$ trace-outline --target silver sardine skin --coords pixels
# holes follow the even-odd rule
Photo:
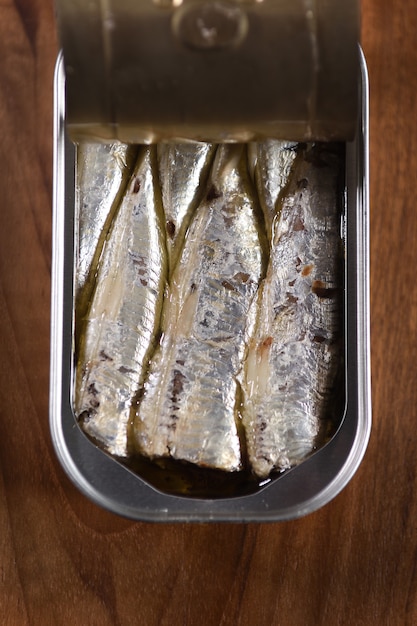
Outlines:
[[[160,314],[166,278],[166,254],[164,242],[163,212],[155,174],[157,170],[155,148],[142,148],[135,169],[114,220],[100,258],[92,301],[83,328],[77,368],[75,411],[83,429],[111,454],[122,457],[127,455],[127,431],[132,400],[141,382],[160,323]]]
[[[264,270],[264,262],[257,221],[258,210],[247,174],[245,151],[242,146],[223,146],[218,148],[205,196],[196,211],[188,231],[181,256],[173,274],[163,314],[163,333],[161,343],[154,356],[134,423],[134,442],[137,451],[150,458],[167,457],[225,471],[236,471],[242,468],[241,446],[238,428],[238,391],[237,376],[244,356],[247,336],[252,331],[251,306]]]
[[[175,266],[191,217],[201,199],[215,152],[215,146],[207,143],[159,143],[157,146],[159,178],[165,215],[165,220],[168,256],[171,269]]]
[[[340,360],[342,289],[340,272],[342,248],[340,233],[340,199],[339,178],[342,159],[330,149],[317,146],[301,151],[297,157],[279,217],[273,224],[269,266],[256,303],[257,317],[254,334],[249,343],[249,349],[242,380],[243,404],[242,419],[246,434],[248,455],[253,471],[261,478],[267,477],[273,470],[281,471],[298,464],[314,451],[326,413]]]
[[[273,221],[279,213],[281,200],[290,176],[291,171],[296,155],[297,144],[293,142],[270,139],[263,142],[248,144],[248,149],[250,169],[254,178],[259,199],[264,215],[267,238],[271,241],[272,233],[272,227]]]
[[[76,251],[76,279],[75,290],[78,297],[86,283],[96,270],[95,266],[100,255],[101,247],[111,223],[112,218],[131,175],[138,148],[121,144],[105,144],[89,142],[82,142],[76,145],[77,154],[76,161],[76,239],[78,243]]]

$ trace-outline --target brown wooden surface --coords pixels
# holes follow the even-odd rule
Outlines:
[[[363,45],[369,67],[371,87],[371,274],[373,393],[374,420],[369,449],[356,475],[340,495],[321,510],[295,522],[264,525],[155,525],[125,521],[90,504],[70,483],[57,462],[50,441],[48,421],[49,322],[51,250],[52,120],[52,77],[57,48],[51,0],[2,0],[0,7],[0,571],[0,624],[42,624],[244,625],[408,625],[417,624],[417,282],[415,278],[417,243],[416,171],[417,165],[417,3],[413,0],[363,0]]]

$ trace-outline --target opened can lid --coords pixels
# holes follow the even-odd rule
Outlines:
[[[358,78],[359,0],[202,0],[57,0],[58,21],[66,75],[67,126],[71,137],[76,140],[86,137],[135,143],[149,143],[165,140],[194,140],[220,142],[261,140],[266,137],[299,141],[324,140],[348,140],[353,138],[357,121]]]

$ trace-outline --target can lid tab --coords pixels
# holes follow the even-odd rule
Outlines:
[[[352,139],[356,129],[359,61],[359,0],[167,0],[57,0],[58,26],[65,64],[67,125],[71,137],[76,140],[86,137],[107,141],[119,140],[128,143],[151,143],[163,140],[190,140],[223,142],[261,140],[267,137],[299,141]]]

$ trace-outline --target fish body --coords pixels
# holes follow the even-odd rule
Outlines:
[[[122,457],[127,455],[127,431],[132,399],[142,381],[143,374],[159,328],[161,309],[166,277],[166,257],[162,206],[156,178],[156,156],[153,148],[143,148],[104,245],[98,266],[95,287],[87,317],[84,323],[78,358],[75,400],[75,412],[85,432],[95,439],[104,449],[116,456]]]
[[[111,224],[113,216],[117,208],[130,177],[137,154],[137,148],[123,144],[106,144],[87,142],[83,142],[77,145],[76,172],[76,223],[77,227],[76,272],[76,281],[75,288],[77,300],[83,299],[87,304],[91,293],[91,289],[87,289],[85,285],[93,286],[95,273],[103,244]]]
[[[162,340],[151,362],[149,376],[144,387],[144,394],[136,414],[133,436],[135,448],[141,454],[151,458],[168,457],[226,471],[236,471],[242,468],[241,446],[238,428],[238,412],[239,391],[237,376],[244,356],[247,336],[251,329],[250,310],[265,268],[257,220],[258,209],[247,175],[245,154],[241,146],[223,146],[218,148],[205,196],[196,210],[190,225],[179,260],[172,275],[162,323]]]
[[[271,247],[268,269],[256,303],[257,317],[254,333],[250,341],[242,379],[243,404],[242,419],[246,435],[248,455],[253,471],[261,478],[268,476],[272,470],[282,471],[300,463],[314,450],[321,432],[340,360],[340,323],[342,291],[340,281],[341,253],[339,197],[340,157],[329,149],[312,146],[300,152],[295,163],[279,216],[273,221]]]
[[[214,156],[215,146],[205,143],[159,143],[157,147],[159,179],[165,216],[167,247],[170,269],[174,267],[187,229],[192,215],[202,196],[211,164]]]
[[[259,199],[264,215],[267,238],[270,240],[272,236],[272,227],[273,221],[279,213],[280,207],[280,202],[289,179],[292,167],[297,154],[297,143],[270,139],[263,142],[248,144],[248,149],[250,169],[254,178]]]

